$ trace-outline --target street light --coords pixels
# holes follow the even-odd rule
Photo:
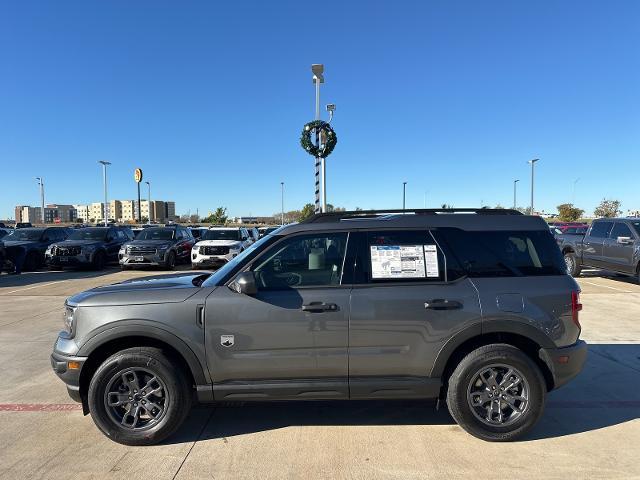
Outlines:
[[[534,216],[534,169],[535,163],[539,161],[540,160],[536,158],[528,161],[531,165],[531,193],[530,214]]]
[[[40,190],[41,202],[41,217],[42,223],[44,226],[45,222],[45,211],[44,190],[44,182],[42,177],[35,177],[38,182]]]
[[[281,184],[281,225],[284,225],[284,182],[280,182]]]
[[[519,179],[515,179],[513,183],[514,183],[513,192],[513,209],[515,210],[517,207],[517,184],[520,180]]]
[[[102,164],[103,168],[103,176],[104,198],[104,227],[108,226],[108,211],[107,188],[107,174],[106,167],[112,163],[105,161],[98,161],[99,164]]]
[[[405,210],[406,204],[406,187],[407,181],[403,182],[403,210]]]
[[[150,186],[150,182],[148,181],[144,182],[147,184],[148,188],[148,222],[146,223],[150,224],[151,222],[151,201]]]

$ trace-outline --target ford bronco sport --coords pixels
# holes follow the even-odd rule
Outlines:
[[[64,320],[66,328],[57,339],[51,359],[53,369],[103,433],[115,441],[130,445],[156,444],[175,432],[187,415],[192,402],[333,399],[437,399],[445,402],[457,424],[478,438],[494,441],[509,441],[527,433],[542,415],[547,392],[559,387],[579,373],[586,358],[586,344],[579,339],[579,287],[567,272],[560,252],[543,219],[508,210],[440,210],[340,212],[316,215],[301,223],[284,226],[256,242],[212,274],[184,274],[134,280],[87,290],[66,300]]]

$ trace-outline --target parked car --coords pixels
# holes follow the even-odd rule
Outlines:
[[[588,227],[588,224],[579,222],[558,222],[549,225],[559,230],[563,233],[575,233],[575,229],[585,228],[585,232]],[[568,232],[571,230],[573,232]]]
[[[425,398],[445,400],[454,419],[469,433],[485,440],[508,441],[525,435],[542,416],[547,391],[560,387],[580,372],[586,357],[586,344],[579,339],[579,286],[567,272],[561,255],[543,219],[510,210],[483,209],[453,214],[452,210],[417,211],[345,212],[315,215],[300,223],[289,225],[253,244],[214,273],[193,273],[129,281],[85,291],[66,300],[65,329],[58,337],[51,359],[53,369],[66,384],[69,393],[109,439],[128,445],[150,445],[161,441],[178,429],[187,416],[194,397],[201,402],[224,401]]]
[[[0,239],[3,238],[13,232],[13,229],[11,229],[0,227]]]
[[[273,232],[280,228],[279,226],[274,226],[272,227],[261,227],[258,229],[260,238]]]
[[[206,227],[188,227],[192,234],[195,240],[198,241],[202,236],[209,229]]]
[[[191,253],[191,261],[193,269],[205,267],[218,267],[231,260],[252,244],[253,240],[248,230],[243,227],[212,227],[204,233],[200,240],[193,247]]]
[[[595,220],[584,235],[567,234],[557,235],[556,240],[564,257],[568,272],[575,277],[579,275],[584,267],[600,268],[635,277],[640,284],[640,219],[626,218],[603,218]]]
[[[33,227],[31,223],[29,222],[17,222],[15,226],[15,229],[30,228],[32,228]]]
[[[102,270],[107,263],[118,261],[118,253],[123,244],[133,239],[133,235],[130,228],[113,226],[111,227],[89,227],[73,229],[67,240],[50,245],[45,252],[45,262],[49,268],[74,267],[91,267],[96,270]]]
[[[1,239],[0,242],[0,275],[3,271],[6,257],[6,252],[4,243]]]
[[[10,234],[3,238],[5,245],[7,258],[15,264],[16,260],[24,255],[24,262],[22,270],[27,271],[35,270],[44,264],[44,259],[46,250],[51,244],[65,240],[69,236],[70,230],[63,227],[46,227],[30,228],[26,227],[16,229]]]
[[[247,227],[247,230],[249,234],[250,238],[251,243],[258,241],[260,237],[259,231],[257,227]]]
[[[123,270],[143,266],[158,266],[168,269],[173,269],[177,263],[188,262],[191,249],[195,241],[189,229],[179,226],[153,227],[145,228],[136,235],[134,240],[123,245],[118,254],[119,262]]]

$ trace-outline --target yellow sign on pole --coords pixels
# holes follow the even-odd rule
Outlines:
[[[136,183],[140,183],[142,181],[143,177],[143,173],[141,169],[140,168],[136,168],[134,172],[134,179]]]

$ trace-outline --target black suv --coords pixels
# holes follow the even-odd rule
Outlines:
[[[471,434],[490,441],[509,441],[528,432],[542,415],[547,392],[563,385],[580,372],[586,357],[586,344],[579,340],[579,287],[567,273],[562,256],[544,220],[514,211],[481,209],[469,211],[419,211],[349,212],[316,215],[303,222],[282,227],[253,244],[214,273],[159,276],[95,288],[66,300],[65,330],[59,334],[52,356],[52,367],[102,431],[112,440],[133,445],[157,443],[175,431],[187,416],[194,396],[201,402],[228,401],[415,398],[445,400],[454,419]]]
[[[62,227],[31,228],[27,227],[23,228],[17,228],[10,234],[4,237],[3,241],[5,245],[7,257],[15,266],[16,262],[22,263],[22,270],[31,271],[36,269],[44,264],[45,253],[48,247],[53,243],[65,240],[69,235],[70,229]]]
[[[133,234],[130,228],[113,226],[111,227],[90,227],[74,229],[66,240],[49,245],[45,253],[45,262],[51,269],[70,266],[77,267],[90,267],[96,270],[101,270],[108,262],[114,262],[118,260],[118,252],[123,244],[133,239]]]
[[[159,266],[169,269],[173,269],[177,263],[189,262],[191,249],[195,243],[194,237],[189,229],[181,226],[170,226],[166,227],[153,227],[145,228],[136,235],[134,240],[129,242],[122,246],[118,254],[120,264],[123,270],[128,268],[144,266]]]

